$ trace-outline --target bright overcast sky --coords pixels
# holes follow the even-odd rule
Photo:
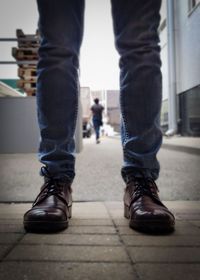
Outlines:
[[[80,64],[81,74],[80,80],[81,82],[81,86],[88,86],[92,89],[117,89],[119,85],[118,79],[119,75],[118,62],[118,55],[114,47],[114,42],[111,13],[110,0],[86,0],[85,21],[85,26],[83,44],[82,43]],[[37,27],[38,14],[36,4],[36,0],[0,0],[0,37],[15,37],[15,29],[21,29],[28,34],[34,33]],[[17,66],[0,65],[0,78],[17,78]],[[6,43],[0,42],[0,60],[13,60],[12,56],[10,55],[12,46],[17,45],[14,43]]]

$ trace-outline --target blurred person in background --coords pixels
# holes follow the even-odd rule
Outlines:
[[[100,103],[99,105],[99,99],[97,98],[94,99],[94,104],[91,108],[92,116],[92,120],[95,132],[96,138],[96,143],[99,144],[100,142],[100,128],[103,124],[102,118],[103,119],[102,115],[104,108]]]

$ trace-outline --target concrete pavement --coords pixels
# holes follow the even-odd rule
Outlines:
[[[96,145],[93,137],[90,139],[84,139],[84,148],[82,152],[77,155],[77,160],[76,169],[77,175],[73,185],[75,201],[122,201],[124,184],[120,176],[120,172],[122,161],[122,151],[119,138],[103,138],[101,145]],[[161,198],[165,200],[200,200],[200,178],[199,174],[200,156],[197,154],[182,150],[176,150],[163,147],[160,151],[158,157],[161,164],[161,171],[158,183]],[[33,201],[39,190],[42,183],[42,179],[38,174],[41,165],[37,159],[36,154],[0,154],[0,202],[8,201],[25,202],[29,202]],[[175,141],[171,138],[167,140],[169,145],[173,146],[170,141]],[[192,138],[188,141],[199,141],[199,137],[197,140]],[[183,142],[182,138],[178,139]]]
[[[148,235],[139,233],[129,228],[128,222],[123,216],[123,205],[122,201],[124,185],[120,176],[120,171],[122,160],[121,146],[119,139],[103,138],[100,145],[95,144],[94,138],[84,140],[84,149],[82,153],[77,155],[77,176],[73,185],[73,196],[75,201],[73,205],[72,216],[68,229],[56,234],[36,234],[26,233],[23,228],[23,213],[32,206],[26,201],[32,201],[39,190],[42,180],[37,174],[40,167],[35,154],[5,155],[0,155],[0,194],[1,198],[0,209],[0,280],[6,279],[11,280],[62,280],[66,279],[71,280],[147,280],[197,280],[200,276],[200,220],[199,185],[200,181],[199,170],[200,162],[199,155],[187,149],[176,150],[167,146],[162,148],[158,156],[161,163],[162,171],[158,182],[161,198],[169,201],[164,202],[175,215],[176,219],[176,231],[170,235]]]
[[[174,201],[166,202],[166,205],[174,212],[177,222],[176,231],[170,235],[151,235],[141,234],[133,230],[128,227],[128,222],[123,216],[123,206],[121,202],[108,202],[90,202],[74,203],[73,208],[73,218],[71,219],[69,228],[59,233],[53,234],[33,234],[24,232],[22,221],[23,213],[32,205],[28,204],[0,204],[0,280],[34,280],[38,279],[47,280],[62,280],[66,279],[71,280],[109,280],[113,279],[118,280],[180,280],[184,279],[191,280],[199,280],[200,270],[200,206],[199,202],[185,201]]]
[[[193,148],[200,149],[200,137],[183,137],[179,135],[176,135],[172,137],[164,137],[163,139],[163,143],[166,144],[177,146],[179,146],[187,148]]]
[[[163,143],[162,147],[165,148],[176,151],[181,151],[187,153],[196,155],[200,155],[200,137],[183,137],[179,135],[176,135],[172,137],[164,137],[163,139]]]

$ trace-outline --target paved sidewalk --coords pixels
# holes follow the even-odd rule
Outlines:
[[[68,229],[60,233],[54,234],[28,234],[24,232],[22,224],[22,218],[23,214],[30,206],[30,204],[0,204],[0,279],[15,280],[47,280],[58,280],[62,279],[73,280],[108,280],[112,279],[119,280],[180,280],[184,279],[191,280],[195,280],[200,279],[200,206],[199,202],[189,201],[171,201],[165,203],[175,214],[177,222],[176,230],[173,234],[164,236],[158,236],[141,234],[129,228],[127,220],[123,218],[123,206],[121,202],[96,202],[74,203],[73,208],[73,217],[70,221],[70,225]]]
[[[177,135],[176,136],[170,137],[163,137],[163,143],[162,147],[165,148],[167,148],[171,150],[186,152],[187,153],[196,155],[200,155],[200,137],[184,137]]]
[[[200,149],[200,137],[185,137],[178,135],[176,135],[172,137],[163,137],[163,142],[167,144],[183,146],[183,147],[187,147]]]
[[[114,139],[106,137],[102,138],[101,145],[96,145],[94,137],[90,139],[84,139],[84,148],[82,152],[77,155],[76,166],[76,177],[73,184],[74,196],[75,201],[122,201],[124,185],[120,173],[123,158],[122,155],[121,143],[118,138]],[[200,200],[200,178],[199,173],[200,159],[199,155],[189,153],[182,151],[178,151],[162,148],[158,155],[161,166],[161,170],[160,177],[157,183],[160,191],[160,196],[162,200]],[[38,173],[41,165],[37,159],[36,154],[0,154],[0,202],[32,202],[38,193],[43,181]]]
[[[200,155],[200,137],[186,137],[178,135],[173,135],[175,136],[166,137],[168,136],[163,136],[163,142],[162,147],[165,148],[173,149],[174,150],[178,150],[182,151],[187,152],[187,151],[192,153],[196,151],[198,155],[199,153]],[[116,139],[120,139],[120,134],[117,134],[113,136],[110,136],[110,138]]]

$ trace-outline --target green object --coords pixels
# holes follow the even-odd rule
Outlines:
[[[0,81],[11,87],[15,90],[19,91],[21,93],[25,94],[23,90],[17,87],[17,81],[20,79],[0,79]]]

